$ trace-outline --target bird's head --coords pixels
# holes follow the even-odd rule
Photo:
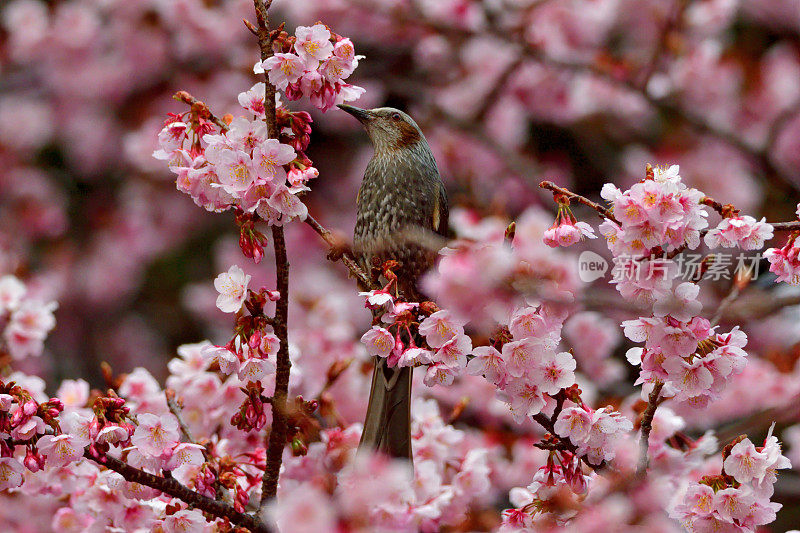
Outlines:
[[[337,107],[352,115],[361,122],[370,138],[377,152],[408,149],[412,150],[421,144],[427,144],[418,125],[409,115],[395,108],[386,107],[367,110],[343,104]]]

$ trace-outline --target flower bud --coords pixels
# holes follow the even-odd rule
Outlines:
[[[8,394],[0,394],[0,411],[6,412],[10,410],[13,402],[13,397]]]
[[[35,415],[38,410],[38,405],[34,400],[29,400],[25,402],[22,409],[25,415],[30,416]]]
[[[41,464],[38,458],[36,453],[35,453],[29,448],[23,461],[24,466],[33,473],[37,472],[44,466],[43,461]]]

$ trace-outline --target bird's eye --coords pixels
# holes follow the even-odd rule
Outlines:
[[[393,120],[397,121],[401,120],[401,116],[400,114],[395,112],[391,115]]]

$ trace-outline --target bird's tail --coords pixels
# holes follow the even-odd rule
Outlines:
[[[410,405],[413,368],[407,367],[388,368],[386,358],[376,357],[370,395],[364,427],[359,446],[359,450],[379,451],[390,456],[412,460],[410,421]]]

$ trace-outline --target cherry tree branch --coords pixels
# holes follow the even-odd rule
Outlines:
[[[271,533],[272,529],[255,516],[237,511],[229,504],[209,498],[190,489],[171,477],[165,477],[152,474],[131,466],[120,460],[107,455],[99,458],[94,456],[86,449],[84,453],[84,457],[121,475],[127,481],[150,487],[175,498],[179,499],[193,507],[197,508],[218,518],[228,519],[231,523],[248,529],[254,533]]]
[[[375,285],[367,274],[357,263],[352,255],[349,251],[341,250],[341,244],[336,238],[333,233],[320,224],[314,217],[308,215],[305,221],[329,246],[329,251],[328,258],[333,261],[340,259],[356,279],[366,287],[374,289],[380,289],[380,287]]]
[[[193,444],[197,444],[190,430],[186,424],[182,416],[182,410],[175,398],[175,391],[171,389],[165,389],[165,397],[168,408],[178,421],[179,427],[186,441]],[[202,451],[207,461],[207,456],[206,449]]]
[[[172,97],[189,105],[192,111],[200,116],[209,120],[220,128],[224,132],[229,130],[229,125],[213,114],[207,104],[197,99],[187,92],[182,90],[177,93]]]
[[[671,34],[679,27],[682,21],[684,13],[690,4],[690,0],[678,0],[677,4],[673,6],[669,13],[667,13],[666,19],[660,33],[658,41],[652,52],[650,59],[647,63],[639,85],[642,90],[646,90],[649,82],[653,75],[657,71],[660,60],[668,48]]]
[[[560,187],[549,181],[542,181],[539,185],[540,187],[551,191],[556,195],[562,195],[572,200],[576,201],[593,209],[602,217],[610,220],[620,225],[619,221],[614,216],[612,212],[599,204],[590,200],[567,189]]]
[[[286,407],[291,366],[288,345],[289,264],[287,254],[283,226],[272,225],[272,233],[276,267],[276,289],[281,294],[276,304],[273,328],[280,342],[276,365],[275,390],[272,397],[272,421],[267,440],[266,464],[262,482],[261,509],[276,496],[282,457],[288,433]],[[279,30],[270,31],[268,13],[271,0],[254,0],[254,5],[257,23],[255,27],[262,61],[273,56],[272,43]],[[278,138],[275,98],[276,90],[265,71],[265,118],[269,138]],[[254,26],[248,25],[252,32]]]
[[[800,230],[800,221],[791,221],[787,222],[769,223],[776,231],[796,231]]]
[[[649,438],[655,413],[658,406],[661,402],[660,394],[664,384],[658,381],[649,395],[647,408],[645,409],[640,426],[641,435],[640,440],[639,458],[636,473],[637,477],[644,477],[649,464]]]
[[[558,443],[553,445],[546,443],[538,443],[536,446],[543,449],[562,449],[570,452],[578,456],[591,469],[598,473],[606,471],[609,467],[605,460],[598,465],[590,464],[587,458],[578,454],[576,446],[567,438],[562,438],[556,434],[554,426],[559,413],[561,409],[557,409],[551,418],[542,413],[537,414],[531,417],[542,426],[550,434],[559,439]]]

